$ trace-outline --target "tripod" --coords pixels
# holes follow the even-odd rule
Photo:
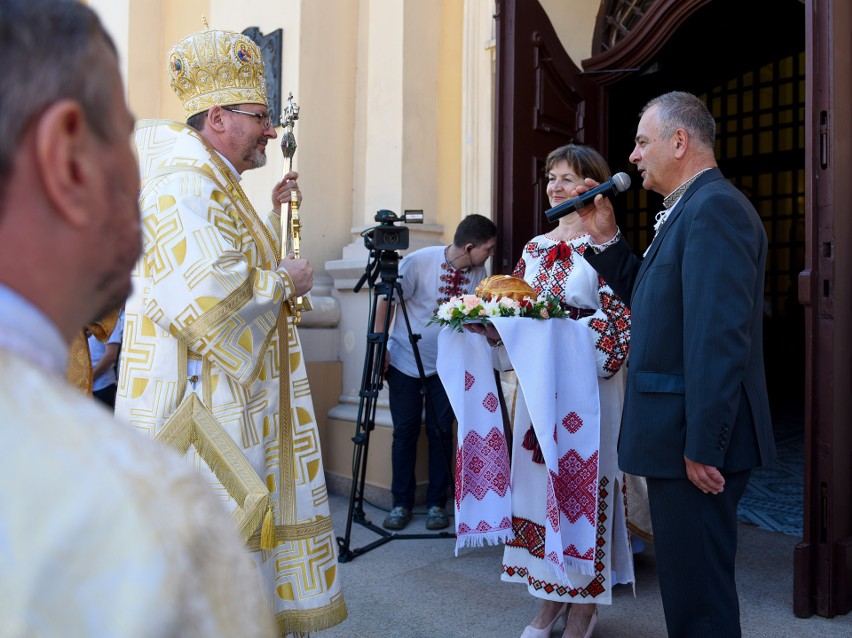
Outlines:
[[[371,306],[368,321],[367,344],[360,393],[359,408],[354,441],[352,484],[345,536],[337,538],[339,549],[339,563],[348,562],[363,554],[392,540],[401,539],[453,538],[454,534],[446,532],[428,533],[391,533],[367,519],[363,508],[365,481],[370,434],[375,426],[376,403],[381,389],[394,296],[397,295],[416,363],[427,410],[434,412],[417,343],[421,336],[412,332],[398,276],[399,253],[389,250],[371,250],[371,257],[365,273],[353,289],[357,293],[366,281],[371,292]],[[379,539],[360,548],[350,548],[351,532],[353,521],[380,535]],[[378,300],[383,296],[387,298],[381,332],[375,331]],[[452,468],[449,457],[445,459],[449,477],[453,476]]]

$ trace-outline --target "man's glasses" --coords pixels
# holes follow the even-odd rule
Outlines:
[[[271,123],[271,117],[269,113],[264,114],[252,112],[224,106],[222,106],[221,109],[231,112],[251,116],[259,120],[264,130],[270,127]]]

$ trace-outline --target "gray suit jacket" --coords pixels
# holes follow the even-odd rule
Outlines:
[[[586,258],[622,299],[630,299],[632,326],[627,385],[618,450],[620,469],[635,475],[662,478],[686,478],[684,457],[731,473],[765,464],[776,455],[764,373],[762,335],[764,274],[768,242],[760,217],[746,197],[725,179],[717,168],[703,173],[680,198],[643,259],[635,256],[624,239],[598,255],[586,250]]]

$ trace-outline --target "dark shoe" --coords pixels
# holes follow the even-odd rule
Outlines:
[[[400,506],[395,506],[392,509],[384,520],[383,525],[384,528],[394,530],[403,530],[411,520],[412,514],[410,509]]]
[[[449,518],[444,508],[439,506],[430,506],[427,511],[426,524],[426,529],[431,530],[437,530],[447,528],[449,525]]]

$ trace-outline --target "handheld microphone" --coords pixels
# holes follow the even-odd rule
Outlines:
[[[631,181],[630,176],[623,172],[619,172],[612,176],[609,180],[586,192],[574,198],[568,200],[544,212],[549,222],[553,222],[573,212],[578,211],[593,201],[599,193],[607,197],[611,197],[625,191],[630,187]]]

